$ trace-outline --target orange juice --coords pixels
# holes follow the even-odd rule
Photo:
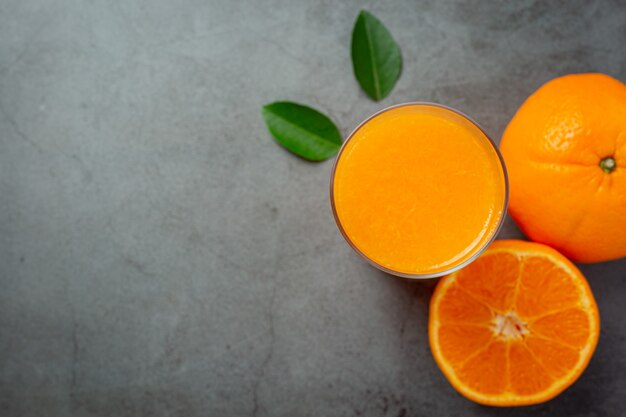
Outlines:
[[[378,268],[396,275],[415,278],[425,278],[443,275],[470,263],[493,240],[502,223],[508,199],[506,171],[497,148],[480,128],[465,116],[453,110],[439,105],[414,103],[396,106],[385,110],[373,116],[356,129],[346,141],[337,158],[331,182],[331,201],[338,226],[344,236],[354,249]]]

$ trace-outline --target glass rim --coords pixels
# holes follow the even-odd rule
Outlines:
[[[468,265],[478,258],[491,244],[495,240],[501,229],[505,221],[509,200],[509,181],[506,166],[502,155],[497,145],[479,124],[469,116],[458,110],[448,106],[436,103],[423,101],[417,102],[407,102],[394,105],[381,109],[364,120],[353,129],[341,146],[333,164],[330,179],[330,197],[332,213],[336,224],[341,234],[351,248],[363,259],[376,268],[384,272],[396,276],[416,280],[420,280],[436,278],[453,273]],[[502,170],[504,182],[504,198],[502,210],[502,214],[493,233],[481,248],[474,254],[463,262],[448,269],[442,271],[430,273],[407,273],[393,270],[378,263],[363,253],[351,240],[345,231],[342,225],[337,212],[334,196],[334,181],[337,167],[342,154],[346,147],[357,131],[370,121],[381,114],[394,109],[408,106],[417,106],[434,107],[449,111],[458,115],[465,119],[475,126],[485,137],[497,156]]]

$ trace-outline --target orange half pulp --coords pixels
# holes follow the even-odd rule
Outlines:
[[[514,240],[497,241],[480,257],[467,267],[441,279],[435,291],[430,304],[429,336],[432,353],[438,365],[453,387],[467,398],[482,404],[500,406],[531,405],[549,400],[575,382],[587,365],[596,347],[600,329],[598,309],[591,291],[582,273],[560,253],[542,244]]]

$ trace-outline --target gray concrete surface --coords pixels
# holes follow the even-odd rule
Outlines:
[[[475,117],[496,140],[523,99],[549,78],[570,72],[601,71],[626,81],[626,3],[581,1],[556,2],[350,1],[97,1],[3,0],[0,4],[0,416],[518,416],[623,416],[626,387],[626,260],[583,266],[602,311],[602,333],[597,352],[584,376],[553,402],[529,408],[504,410],[478,406],[457,395],[433,363],[426,338],[427,303],[434,285],[391,278],[367,266],[348,248],[335,228],[327,200],[331,161],[315,164],[304,162],[274,144],[259,115],[261,105],[281,98],[310,104],[332,116],[345,135],[362,119],[384,106],[412,100],[430,100],[453,106]],[[392,95],[377,104],[360,92],[352,74],[349,50],[351,26],[360,8],[367,8],[385,22],[402,47],[405,69]],[[521,237],[515,225],[508,220],[501,237]]]

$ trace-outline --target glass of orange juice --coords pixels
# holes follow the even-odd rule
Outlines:
[[[479,126],[468,117],[450,107],[429,103],[406,103],[387,108],[373,115],[358,126],[344,143],[336,159],[331,178],[331,206],[339,229],[346,240],[355,251],[377,268],[388,273],[407,278],[432,278],[448,274],[472,262],[495,238],[503,223],[508,203],[508,181],[505,165],[497,147]]]

